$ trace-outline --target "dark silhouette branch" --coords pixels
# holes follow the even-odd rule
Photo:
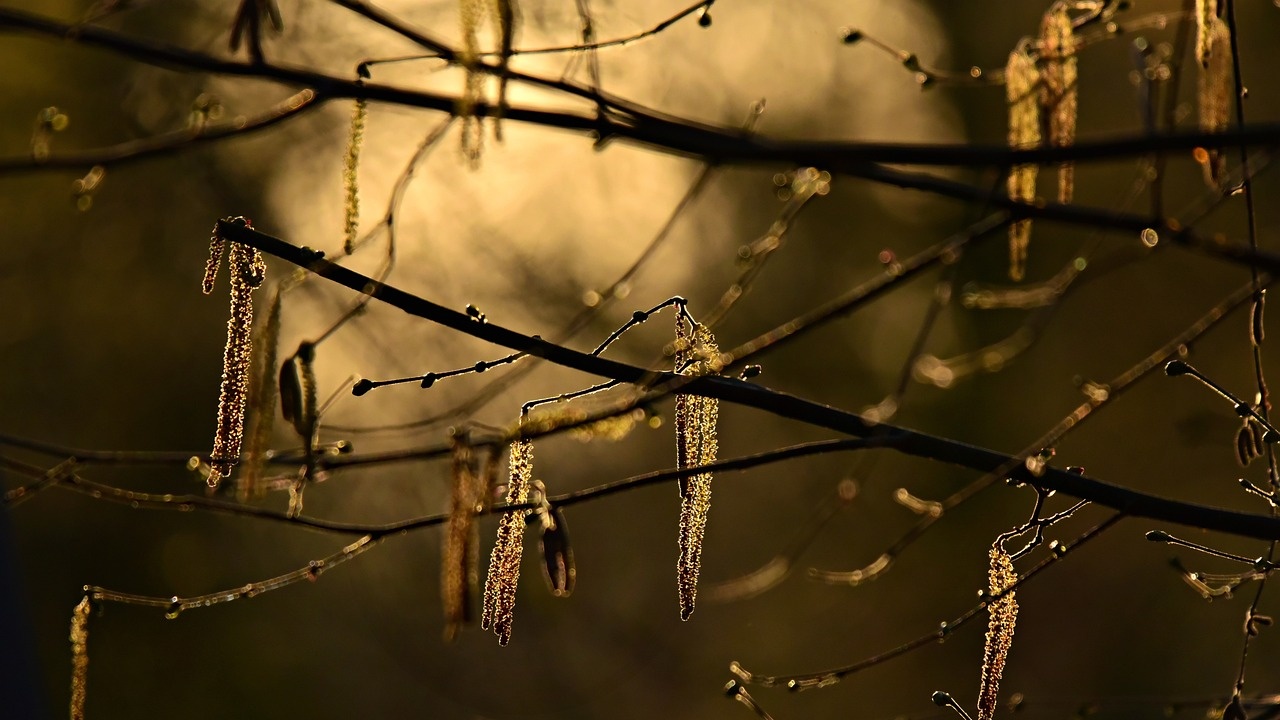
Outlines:
[[[897,436],[892,448],[907,454],[986,472],[1006,473],[1013,479],[1060,492],[1132,515],[1262,539],[1280,538],[1280,519],[1188,504],[1142,493],[1048,466],[1037,476],[1014,457],[947,438],[929,435],[883,423],[870,423],[859,415],[731,378],[706,376],[691,378],[666,373],[655,373],[637,366],[579,352],[487,322],[481,323],[462,312],[455,311],[325,260],[321,254],[306,248],[300,248],[264,233],[229,223],[218,224],[228,240],[243,243],[416,316],[491,343],[535,356],[562,366],[607,379],[646,386],[658,396],[678,391],[714,398],[864,439],[884,433]]]

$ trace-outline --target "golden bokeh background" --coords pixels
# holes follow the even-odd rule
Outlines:
[[[722,696],[731,659],[766,674],[817,670],[856,661],[931,631],[976,602],[993,537],[1026,518],[1034,493],[998,485],[948,515],[878,580],[855,588],[817,584],[806,569],[850,570],[870,564],[916,517],[892,499],[896,488],[937,500],[977,478],[974,473],[883,451],[823,456],[717,476],[702,566],[703,590],[755,570],[790,546],[845,477],[859,482],[859,496],[825,525],[778,587],[732,604],[702,600],[688,624],[678,620],[675,571],[678,494],[671,484],[620,494],[565,510],[579,572],[573,595],[554,599],[539,578],[535,527],[528,534],[511,645],[470,627],[452,644],[442,642],[439,530],[401,535],[311,583],[167,619],[157,610],[110,604],[90,621],[88,717],[748,718],[751,712]],[[225,279],[211,298],[198,291],[211,226],[224,215],[247,215],[261,231],[337,255],[343,240],[342,162],[352,103],[338,100],[269,130],[109,167],[88,209],[78,209],[70,185],[90,169],[0,174],[0,432],[81,448],[206,452],[213,432],[226,315]],[[764,98],[757,133],[774,138],[1001,144],[1006,129],[1003,87],[942,85],[923,90],[889,53],[839,40],[842,26],[915,53],[925,67],[999,69],[1018,38],[1037,32],[1044,4],[907,0],[718,1],[705,28],[689,17],[647,41],[598,53],[604,90],[676,117],[734,127]],[[454,128],[418,167],[398,215],[394,284],[457,310],[474,303],[496,325],[551,336],[636,259],[703,168],[698,160],[508,120],[501,145],[487,128],[481,166],[468,168]],[[1251,585],[1232,600],[1201,601],[1167,565],[1171,549],[1142,540],[1153,523],[1129,520],[1019,592],[1020,614],[1003,693],[1025,692],[1027,717],[1065,717],[1093,702],[1100,717],[1162,717],[1168,699],[1225,696],[1234,681]],[[942,388],[913,379],[893,422],[1014,454],[1081,403],[1084,382],[1105,382],[1153,351],[1249,278],[1245,269],[1134,236],[1038,222],[1031,241],[1028,281],[1046,280],[1095,243],[1086,271],[1025,352]],[[53,489],[9,512],[22,636],[0,651],[37,659],[39,694],[57,716],[69,696],[69,620],[85,583],[150,595],[198,595],[281,574],[336,551],[351,539],[209,513],[140,511]],[[78,151],[183,128],[199,95],[216,96],[225,119],[261,112],[298,88],[151,66],[77,44],[1,30],[0,154],[27,155],[35,113],[54,105],[70,118],[52,153]],[[882,250],[905,258],[979,218],[984,209],[837,175],[791,224],[781,246],[716,331],[724,349],[757,336],[880,272]],[[1241,474],[1263,483],[1258,462],[1243,472],[1234,461],[1232,408],[1198,385],[1156,374],[1068,436],[1053,460],[1118,484],[1193,502],[1266,512],[1234,482]],[[780,167],[720,167],[628,289],[568,345],[588,351],[637,310],[683,294],[693,314],[708,313],[741,272],[739,249],[767,234],[785,205],[773,180]],[[504,368],[435,385],[383,387],[357,399],[340,390],[352,375],[383,380],[470,365],[506,352],[375,304],[318,350],[320,397],[340,391],[324,423],[335,428],[414,422],[466,401]],[[935,271],[763,358],[761,384],[855,412],[871,408],[895,388],[941,275]],[[977,692],[984,620],[938,643],[815,692],[752,691],[775,718],[945,716],[929,695],[942,688],[970,707]],[[1087,47],[1080,57],[1080,138],[1141,132],[1138,38],[1158,52],[1174,29],[1134,20],[1175,14],[1180,2],[1137,2],[1117,20],[1131,29]],[[355,522],[384,522],[448,510],[448,459],[337,471],[307,492],[306,514]],[[416,53],[415,46],[328,2],[280,0],[286,32],[266,42],[267,58],[351,78],[360,60]],[[668,422],[613,443],[560,436],[537,443],[535,474],[557,493],[674,465],[670,401],[658,406]],[[1003,236],[975,246],[954,266],[955,290],[923,349],[944,359],[1014,334],[1029,313],[965,309],[966,288],[1008,285]],[[440,113],[372,104],[359,173],[365,230],[382,215],[400,173]],[[101,21],[108,29],[223,56],[236,2],[150,1]],[[1269,3],[1240,3],[1241,53],[1251,122],[1280,117],[1274,64],[1280,12]],[[1238,312],[1190,348],[1190,362],[1247,398],[1253,395],[1246,312]],[[728,458],[829,436],[786,420],[721,404],[720,457]],[[343,288],[314,280],[286,299],[281,354],[324,331],[355,297]],[[1077,203],[1146,213],[1149,192],[1127,199],[1145,171],[1131,158],[1077,168]],[[473,420],[507,426],[525,400],[574,390],[596,379],[544,365],[486,405]],[[82,474],[105,483],[155,492],[203,493],[203,479],[179,467],[90,466]],[[524,0],[520,47],[576,42],[576,3]],[[598,38],[636,33],[681,10],[683,2],[592,1]],[[374,80],[454,94],[463,74],[431,60],[375,66]],[[359,453],[443,442],[445,426],[373,434],[322,428],[323,441],[349,440]],[[386,9],[450,43],[459,36],[456,2],[386,2]],[[1169,213],[1212,200],[1190,157],[1170,155],[1164,190]],[[672,339],[669,310],[626,336],[608,356],[648,365]],[[1275,690],[1280,648],[1267,630],[1250,651],[1250,690]],[[1275,247],[1277,183],[1267,167],[1256,181],[1261,243]],[[1243,201],[1231,197],[1202,221],[1204,230],[1245,238]],[[561,54],[515,58],[522,72],[588,79]],[[590,105],[513,83],[513,105],[591,110]],[[91,2],[6,3],[67,22],[84,16]],[[1172,532],[1253,558],[1263,544],[1171,527]],[[1050,535],[1068,540],[1107,515],[1088,507]],[[386,244],[380,237],[349,261],[359,271],[376,272]],[[1194,128],[1194,76],[1181,79],[1180,128]],[[935,171],[986,188],[999,180],[989,168]],[[1189,566],[1222,573],[1237,567],[1179,551]],[[5,455],[50,466],[61,459],[5,449]],[[498,522],[479,521],[485,560]],[[292,269],[268,257],[270,282]],[[1040,195],[1052,197],[1052,172],[1044,171]],[[278,421],[277,446],[296,442]],[[262,502],[283,510],[283,492]]]

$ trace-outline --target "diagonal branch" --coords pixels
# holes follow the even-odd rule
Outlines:
[[[583,353],[490,323],[478,322],[464,313],[443,306],[325,260],[322,253],[299,247],[257,231],[229,223],[219,223],[219,231],[229,240],[251,246],[416,316],[486,341],[592,375],[647,387],[657,396],[678,392],[691,393],[761,410],[783,418],[861,438],[894,435],[893,450],[987,473],[1011,466],[1010,478],[1106,506],[1133,517],[1143,517],[1259,539],[1280,539],[1280,519],[1191,504],[1136,491],[1049,466],[1035,473],[1009,455],[946,438],[930,435],[884,423],[871,423],[859,415],[732,378],[713,376],[690,377],[649,371],[643,368]]]

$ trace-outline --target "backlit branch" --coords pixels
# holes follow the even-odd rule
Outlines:
[[[1138,517],[1144,517],[1264,539],[1280,537],[1280,519],[1191,505],[1139,492],[1052,467],[1039,468],[1040,474],[1033,473],[1018,458],[983,448],[882,423],[871,423],[858,415],[736,379],[717,376],[686,377],[653,372],[643,368],[569,349],[492,323],[478,323],[466,315],[325,260],[320,252],[294,246],[255,230],[224,224],[222,229],[228,240],[247,244],[418,317],[492,343],[592,375],[633,384],[647,383],[650,391],[659,395],[678,390],[768,412],[777,416],[853,436],[868,438],[884,432],[900,436],[893,448],[901,452],[985,472],[995,472],[1043,488],[1054,490]]]

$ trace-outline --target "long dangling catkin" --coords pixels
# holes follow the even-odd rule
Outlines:
[[[1048,118],[1049,140],[1054,146],[1065,147],[1074,145],[1078,112],[1077,71],[1077,43],[1072,22],[1064,3],[1056,3],[1044,17],[1042,22],[1040,55],[1042,68],[1041,101]],[[1059,202],[1068,203],[1072,201],[1074,186],[1074,165],[1068,161],[1059,165],[1058,194]]]
[[[344,252],[349,255],[353,252],[358,238],[360,213],[359,204],[358,170],[367,114],[367,101],[363,98],[355,100],[348,141],[344,158],[343,179],[345,198],[344,239]]]
[[[998,689],[1014,634],[1018,608],[1015,593],[1011,591],[998,599],[991,601],[988,606],[990,617],[984,652],[978,706],[978,720],[990,720],[994,717],[997,706]],[[1018,581],[1010,558],[997,541],[989,551],[990,563],[988,592],[993,598],[1011,587]]]
[[[276,368],[282,296],[278,288],[274,294],[259,340],[254,347],[252,358],[251,382],[248,392],[248,404],[251,411],[248,421],[247,438],[244,464],[237,488],[237,497],[243,503],[263,496],[263,476],[266,454],[272,438],[278,393]]]
[[[523,532],[528,511],[511,511],[503,514],[492,553],[485,587],[481,627],[487,629],[491,627],[499,639],[500,645],[507,646],[511,635],[514,607],[523,549]],[[531,440],[520,439],[512,443],[510,450],[510,479],[506,501],[510,504],[527,503],[532,479],[533,445]]]
[[[480,119],[474,113],[475,107],[482,99],[486,76],[477,69],[480,59],[478,40],[479,27],[486,14],[486,0],[459,0],[462,40],[460,60],[465,72],[464,91],[458,103],[457,114],[461,122],[461,147],[464,158],[474,167],[479,164],[483,143],[483,135]]]
[[[475,470],[471,446],[461,438],[455,438],[453,452],[451,503],[442,552],[441,587],[445,619],[444,640],[453,641],[462,626],[472,620],[471,609],[472,583],[475,578],[473,563],[475,556],[475,516],[479,502],[481,479]]]
[[[208,481],[209,487],[215,487],[222,478],[228,476],[240,457],[252,344],[251,333],[253,318],[252,291],[261,285],[265,277],[265,264],[258,250],[232,242],[228,260],[231,287],[230,308],[219,401],[217,426],[210,462],[211,471]],[[221,253],[223,243],[218,239],[215,226],[215,240],[211,244],[212,273],[206,266],[205,287],[211,287],[216,272],[217,258]],[[250,227],[242,217],[236,220]]]
[[[70,720],[82,720],[85,716],[85,708],[87,692],[88,651],[87,647],[88,631],[88,622],[91,610],[89,597],[85,596],[74,609],[70,629],[70,640],[72,647],[72,669],[70,711]]]
[[[677,577],[681,620],[688,620],[695,608],[703,541],[710,507],[712,473],[702,473],[680,481],[681,508],[679,533]],[[680,469],[715,463],[718,450],[716,431],[719,404],[716,399],[677,393],[676,400],[677,463]],[[704,325],[696,324],[690,333],[686,330],[683,318],[677,318],[676,370],[685,375],[703,375],[712,373],[719,351],[709,330]]]
[[[1198,111],[1200,128],[1207,132],[1221,132],[1227,128],[1231,101],[1232,60],[1230,31],[1226,22],[1211,13],[1207,21],[1207,54],[1198,74]],[[1226,173],[1226,158],[1221,150],[1207,150],[1198,147],[1195,155],[1202,165],[1206,182],[1211,187],[1220,188]]]
[[[500,50],[499,68],[500,70],[496,113],[493,119],[494,136],[497,141],[503,141],[501,121],[508,107],[506,95],[507,91],[510,60],[513,53],[514,38],[518,16],[517,0],[492,0],[491,12],[495,20],[495,30]]]
[[[1034,148],[1041,144],[1040,115],[1040,103],[1036,92],[1039,76],[1035,60],[1025,46],[1020,44],[1010,55],[1006,67],[1006,91],[1009,110],[1008,144],[1012,148]],[[1016,281],[1023,279],[1032,221],[1023,218],[1010,225],[1010,278]],[[1008,195],[1013,200],[1030,203],[1035,201],[1038,167],[1033,164],[1013,166],[1008,176]]]

